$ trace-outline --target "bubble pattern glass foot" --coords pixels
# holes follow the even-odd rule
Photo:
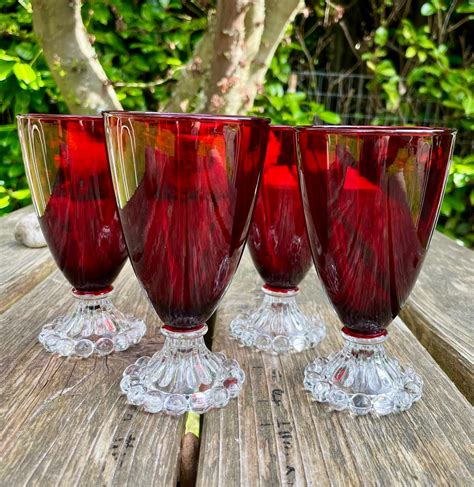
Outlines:
[[[121,387],[131,404],[142,406],[146,411],[154,413],[161,412],[175,416],[190,412],[202,414],[212,409],[226,406],[229,400],[239,394],[246,375],[235,360],[227,358],[224,354],[211,352],[205,345],[203,337],[207,330],[207,325],[198,330],[187,332],[176,332],[164,327],[162,332],[166,338],[163,348],[152,357],[142,357],[124,371]]]
[[[112,289],[108,292],[91,294],[72,292],[77,302],[72,312],[64,316],[54,319],[52,323],[44,325],[39,335],[39,340],[48,351],[57,353],[63,356],[73,356],[81,358],[86,358],[94,354],[101,356],[107,355],[115,351],[119,353],[140,342],[146,331],[146,327],[143,321],[135,318],[131,315],[126,315],[117,309],[110,300]]]
[[[279,354],[302,351],[313,347],[320,343],[325,335],[325,326],[315,317],[310,317],[304,314],[297,305],[296,298],[299,292],[298,287],[291,290],[284,291],[273,289],[263,286],[264,299],[259,308],[251,313],[243,313],[235,318],[230,325],[230,332],[232,336],[240,341],[242,345],[254,347],[260,351],[268,353]]]
[[[383,344],[387,336],[383,335],[376,338],[358,338],[342,332],[345,341],[343,349],[332,354],[327,358],[319,358],[305,368],[304,385],[305,389],[311,392],[317,401],[327,403],[335,410],[339,411],[346,410],[356,415],[363,415],[371,413],[383,415],[407,410],[415,402],[421,398],[423,385],[422,378],[408,366],[401,366],[396,359],[387,356]]]

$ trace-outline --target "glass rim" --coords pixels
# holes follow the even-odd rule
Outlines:
[[[88,120],[103,120],[103,117],[100,115],[88,115],[66,114],[54,114],[32,113],[25,114],[20,114],[16,115],[17,120],[32,119],[44,119],[53,121],[56,120],[75,120],[79,121]]]
[[[275,124],[270,124],[270,128],[271,130],[288,131],[295,131],[296,129],[296,127],[291,125]]]
[[[347,125],[305,125],[295,127],[298,132],[318,132],[334,134],[355,135],[388,135],[392,136],[415,135],[455,135],[458,129],[443,127],[411,126],[393,126]]]
[[[120,118],[126,117],[127,116],[137,118],[143,117],[152,119],[177,121],[182,120],[190,120],[214,122],[243,122],[241,123],[255,122],[264,123],[269,125],[271,121],[269,118],[248,116],[233,115],[229,115],[190,113],[159,112],[147,111],[136,111],[114,110],[107,110],[101,112],[103,116],[114,116]]]

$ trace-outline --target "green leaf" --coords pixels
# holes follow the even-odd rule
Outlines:
[[[30,43],[26,42],[21,42],[21,43],[15,46],[15,51],[19,56],[25,60],[30,61],[33,59],[34,55],[34,45]]]
[[[416,37],[416,31],[413,25],[409,20],[405,19],[403,20],[402,21],[402,34],[405,40],[410,40]]]
[[[24,189],[20,190],[17,190],[10,193],[11,197],[12,197],[17,200],[22,200],[30,197],[30,190],[28,189]]]
[[[409,46],[406,51],[405,56],[408,58],[412,58],[416,56],[417,52],[416,48],[413,46]]]
[[[383,76],[390,77],[395,77],[397,74],[391,62],[387,60],[385,60],[376,66],[376,73]]]
[[[15,113],[23,113],[27,112],[31,102],[31,91],[29,90],[18,90],[18,91],[15,98],[15,102],[14,109]]]
[[[16,56],[12,56],[8,54],[7,54],[5,50],[0,50],[0,60],[7,61],[19,61],[19,58]]]
[[[6,208],[10,203],[10,197],[11,196],[7,195],[0,198],[0,209]]]
[[[474,2],[468,0],[464,2],[456,8],[456,12],[459,13],[461,13],[474,14]]]
[[[31,66],[25,63],[17,62],[13,67],[13,71],[18,80],[27,83],[25,84],[30,84],[36,81],[37,77],[36,73]]]
[[[384,83],[382,86],[383,90],[385,91],[388,96],[389,100],[388,106],[387,108],[392,111],[396,110],[398,107],[400,103],[400,96],[397,88],[395,84],[388,82],[390,83]]]
[[[421,14],[424,16],[430,16],[437,12],[436,11],[435,7],[430,3],[426,3],[422,5],[421,10]]]
[[[470,96],[469,97],[465,97],[462,102],[462,105],[464,109],[466,117],[467,116],[471,116],[474,112],[474,98]]]
[[[417,52],[418,58],[422,63],[426,61],[427,57],[427,54],[423,51],[419,51]]]
[[[367,64],[367,66],[370,70],[375,71],[377,67],[375,63],[371,61],[368,61]]]
[[[435,49],[436,47],[434,43],[429,39],[425,37],[422,37],[422,38],[418,40],[418,43],[422,48],[427,49]]]
[[[381,46],[385,46],[388,40],[388,31],[384,26],[380,26],[375,32],[375,35],[374,40],[377,45]]]
[[[317,114],[320,119],[325,122],[331,124],[336,125],[341,123],[341,119],[339,115],[336,113],[329,111],[323,111]]]
[[[182,61],[179,59],[174,57],[170,57],[166,59],[167,64],[175,66],[180,66],[182,65]]]
[[[0,81],[2,81],[9,77],[13,69],[14,63],[10,61],[6,61],[0,60]]]
[[[447,195],[446,198],[449,202],[451,208],[458,212],[462,213],[464,211],[465,207],[464,202],[460,200],[454,196],[454,192],[453,195]]]
[[[94,19],[95,19],[103,25],[107,25],[107,24],[111,17],[111,14],[109,10],[106,5],[100,5],[102,4],[96,2],[93,7],[93,15]]]
[[[24,174],[24,166],[21,164],[15,164],[8,168],[8,173],[7,173],[9,178],[15,178]]]

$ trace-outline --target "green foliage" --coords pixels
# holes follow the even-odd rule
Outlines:
[[[171,95],[173,81],[184,64],[190,57],[196,41],[207,26],[207,13],[195,5],[177,0],[145,0],[137,3],[126,0],[89,0],[84,3],[82,10],[84,21],[91,35],[102,65],[114,85],[123,108],[133,110],[161,110]],[[0,215],[4,214],[31,203],[15,123],[15,116],[20,113],[67,113],[66,107],[43,57],[41,48],[32,30],[32,10],[30,0],[3,0],[0,16]]]
[[[30,1],[25,0],[19,3],[12,0],[4,0],[0,17],[0,88],[0,216],[32,202],[27,185],[15,123],[15,115],[19,113],[32,112],[47,112],[66,111],[62,102],[54,81],[41,53],[41,49],[32,32],[31,21],[32,13]]]
[[[472,119],[474,111],[472,49],[468,36],[474,17],[472,0],[458,0],[454,6],[450,0],[412,0],[410,9],[396,10],[399,2],[376,0],[372,2],[328,2],[324,0],[308,0],[306,11],[293,22],[271,63],[265,82],[251,112],[270,117],[273,123],[299,125],[312,124],[315,116],[323,123],[339,124],[341,117],[310,98],[313,87],[298,91],[291,73],[303,70],[368,73],[374,76],[367,89],[376,95],[381,113],[388,110],[403,121],[415,119],[415,110],[408,98],[439,105],[437,115],[446,125],[457,127],[461,133],[470,133],[474,127]],[[181,0],[84,0],[82,10],[83,18],[100,60],[125,110],[161,110],[172,95],[174,83],[184,65],[190,58],[197,41],[207,27],[208,11],[216,1]],[[3,0],[0,16],[0,215],[30,203],[15,123],[15,114],[30,112],[66,113],[67,109],[46,64],[40,47],[32,31],[32,13],[30,0]],[[473,155],[459,153],[453,161],[438,229],[474,248],[473,206],[474,202]]]
[[[273,124],[294,125],[309,125],[313,123],[315,115],[324,123],[335,124],[340,124],[339,114],[326,110],[325,106],[310,100],[305,92],[291,92],[284,89],[289,83],[292,69],[289,60],[289,56],[292,51],[300,51],[299,45],[290,42],[292,31],[291,26],[287,34],[287,38],[280,46],[271,62],[266,78],[266,82],[262,93],[256,97],[253,109],[254,114],[270,118]]]
[[[196,42],[207,27],[207,12],[199,8],[195,3],[177,0],[146,0],[139,2],[131,2],[127,0],[89,0],[84,3],[82,10],[84,21],[88,30],[93,36],[95,48],[106,73],[112,82],[124,109],[135,110],[162,110],[170,98],[174,80],[179,76],[180,71],[191,56]]]
[[[459,2],[455,12],[450,12],[447,23],[445,20],[451,5],[448,0],[434,0],[421,5],[420,14],[429,20],[418,27],[412,20],[405,18],[394,28],[378,27],[373,37],[373,48],[361,55],[368,69],[374,73],[374,79],[370,84],[371,90],[379,90],[388,110],[397,113],[401,119],[411,120],[416,118],[412,105],[406,102],[406,92],[426,103],[436,103],[443,110],[438,116],[443,119],[443,124],[460,129],[458,136],[466,138],[466,134],[472,134],[474,127],[473,117],[474,113],[474,69],[471,64],[466,65],[459,52],[449,38],[449,30],[466,22],[474,19],[472,2]],[[472,214],[474,195],[474,154],[463,157],[455,156],[451,169],[438,228],[467,246],[474,247],[474,220]],[[405,54],[401,61],[393,57],[393,50]],[[392,39],[392,50],[386,48],[387,39]]]
[[[454,156],[447,184],[446,193],[441,209],[440,223],[438,227],[442,232],[468,246],[474,247],[474,153],[464,158],[458,156]]]

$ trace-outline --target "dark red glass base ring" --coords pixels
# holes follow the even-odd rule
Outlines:
[[[78,296],[76,297],[93,296],[97,297],[109,294],[113,291],[113,286],[107,286],[106,288],[99,290],[90,291],[80,290],[73,288],[72,291],[73,295]]]
[[[369,340],[373,339],[387,336],[388,334],[387,330],[385,329],[379,331],[374,333],[363,333],[356,331],[350,329],[346,327],[343,327],[341,331],[344,334],[351,337],[361,339],[365,339]]]
[[[164,325],[162,326],[162,330],[163,330],[174,333],[190,333],[199,331],[205,328],[207,324],[202,324],[200,325],[195,327],[189,328],[179,328],[169,325]]]

